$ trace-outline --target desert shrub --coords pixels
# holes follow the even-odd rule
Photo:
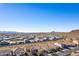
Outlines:
[[[23,48],[17,48],[14,52],[15,55],[18,56],[23,56],[25,52]]]
[[[39,55],[42,56],[44,56],[48,54],[48,51],[46,50],[42,50]]]
[[[32,49],[31,51],[32,55],[37,56],[38,56],[38,49]]]
[[[29,55],[26,51],[24,54],[25,56],[29,56]]]

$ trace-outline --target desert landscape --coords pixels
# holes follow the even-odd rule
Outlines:
[[[0,56],[79,56],[79,4],[77,3],[0,3]]]
[[[13,34],[9,32],[10,33],[1,32],[0,37],[0,55],[3,56],[7,56],[5,55],[10,56],[79,56],[79,30],[73,30],[69,32],[47,32],[33,33],[17,33],[19,32],[13,33]]]

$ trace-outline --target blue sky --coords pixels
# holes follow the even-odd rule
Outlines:
[[[18,3],[20,4],[0,4],[0,31],[11,31],[26,32],[47,32],[56,31],[60,32],[61,30],[61,32],[68,31],[75,29],[79,29],[79,4],[54,4],[56,3],[47,4],[49,3],[45,4],[33,4],[35,3],[29,4],[24,4]]]

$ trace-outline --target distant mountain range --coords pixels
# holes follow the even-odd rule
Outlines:
[[[10,31],[0,31],[0,34],[16,34],[20,32]]]
[[[72,32],[79,32],[79,29],[75,30],[70,31]]]
[[[18,34],[18,33],[24,33],[24,32],[16,32],[16,31],[0,31],[0,34]],[[73,30],[69,32],[79,32],[78,28],[77,30]],[[53,32],[55,32],[53,31]],[[25,33],[27,33],[25,32]],[[39,33],[41,33],[39,32]]]

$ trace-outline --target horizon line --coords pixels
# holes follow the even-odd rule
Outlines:
[[[0,30],[2,32],[16,32],[27,33],[38,33],[49,32],[70,32],[74,30],[79,30],[79,29],[71,29],[73,30],[63,31],[53,31],[55,30],[49,31],[26,31],[14,30]]]

